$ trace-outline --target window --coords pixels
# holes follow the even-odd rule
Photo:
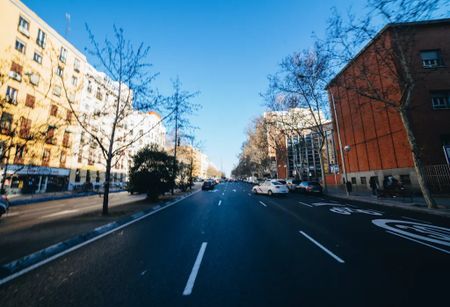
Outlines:
[[[80,174],[80,169],[76,169],[75,174],[75,182],[80,182],[81,177]]]
[[[60,97],[61,95],[61,90],[62,90],[60,86],[55,85],[53,88],[53,95],[58,96],[56,97]]]
[[[356,177],[351,177],[351,183],[353,184],[357,184]]]
[[[46,33],[44,32],[40,29],[39,28],[37,37],[36,42],[40,47],[45,48],[46,42]]]
[[[400,175],[400,182],[405,185],[410,185],[411,183],[410,176],[408,175]]]
[[[96,98],[101,101],[103,99],[103,95],[101,90],[99,86],[97,89],[96,96]]]
[[[29,37],[30,36],[29,31],[29,25],[30,27],[29,21],[24,18],[21,16],[19,17],[18,30],[27,37]]]
[[[92,81],[89,80],[88,83],[87,89],[88,93],[92,93]]]
[[[64,70],[63,67],[59,66],[56,68],[56,74],[60,77],[64,76],[63,75]]]
[[[15,80],[20,82],[22,79],[22,75],[23,67],[20,65],[14,62],[12,62],[9,74],[9,77]]]
[[[70,147],[70,133],[67,131],[65,131],[63,136],[63,140],[62,145],[65,147]]]
[[[67,156],[67,155],[66,151],[61,151],[60,160],[60,166],[63,167],[64,167],[66,162]]]
[[[11,131],[13,117],[12,114],[5,112],[3,112],[0,119],[0,133],[2,134],[9,135]]]
[[[39,64],[42,64],[42,56],[39,52],[35,51],[33,56],[33,60]]]
[[[360,177],[360,180],[361,184],[366,185],[367,183],[366,177]]]
[[[83,152],[81,148],[78,154],[78,158],[77,159],[78,163],[82,163]]]
[[[6,96],[6,101],[12,104],[17,104],[17,97],[18,93],[17,89],[13,88],[9,86],[7,87]]]
[[[424,68],[431,68],[436,67],[443,66],[443,63],[440,51],[438,50],[429,50],[425,51],[421,51],[420,54],[422,60],[422,64]]]
[[[59,58],[61,62],[66,63],[67,57],[67,49],[66,49],[63,47],[62,46],[60,50],[60,54]]]
[[[73,84],[71,85],[76,87],[78,84],[78,78],[76,76],[72,76],[71,82],[72,81],[71,83]]]
[[[436,92],[431,92],[432,100],[432,105],[433,109],[450,109],[450,91],[434,91]]]
[[[29,139],[31,135],[30,136],[31,124],[31,120],[26,118],[23,118],[22,116],[20,124],[19,136],[24,139]]]
[[[91,181],[91,179],[90,170],[87,170],[86,173],[86,178],[85,182],[90,183]]]
[[[15,49],[21,53],[25,54],[26,50],[26,44],[18,39],[16,39],[15,45]]]
[[[44,149],[42,159],[42,165],[44,166],[48,166],[50,161],[51,153],[50,149]]]
[[[80,60],[76,58],[74,61],[74,71],[79,72],[80,72]]]
[[[47,132],[46,136],[45,141],[47,144],[54,144],[55,127],[51,126],[49,126]]]
[[[26,153],[26,146],[24,145],[16,145],[15,157],[14,158],[14,163],[21,164],[24,162],[24,158]]]
[[[96,176],[95,180],[97,183],[100,182],[100,172],[98,171],[96,171]]]
[[[35,104],[35,97],[29,94],[27,94],[25,102],[25,104],[27,107],[34,108]]]
[[[53,116],[55,116],[56,118],[58,111],[58,106],[54,105],[51,105],[50,111],[50,115]]]
[[[68,110],[67,109],[66,116],[66,121],[70,124],[72,122],[72,118],[73,114],[72,111]]]

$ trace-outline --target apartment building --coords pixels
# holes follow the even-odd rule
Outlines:
[[[372,41],[367,44],[360,52],[328,85],[331,108],[337,110],[332,112],[339,166],[341,176],[345,169],[349,181],[358,186],[368,187],[371,177],[381,184],[386,176],[393,176],[413,188],[419,188],[407,133],[397,108],[389,107],[380,99],[371,99],[362,94],[366,90],[367,82],[361,76],[370,81],[371,90],[381,97],[385,96],[393,101],[399,101],[403,90],[400,86],[401,82],[398,78],[402,73],[399,69],[398,57],[392,56],[400,44],[406,44],[408,52],[404,60],[415,83],[411,98],[408,116],[419,150],[419,154],[423,162],[427,183],[433,191],[450,191],[450,99],[450,18],[432,21],[392,24],[385,26]],[[358,88],[354,89],[351,84],[358,84]]]
[[[0,0],[0,8],[2,15],[0,22],[0,144],[2,162],[1,166],[2,182],[10,193],[22,192],[35,193],[66,190],[69,182],[69,174],[74,162],[72,148],[73,136],[76,129],[72,109],[77,109],[86,61],[86,57],[27,7],[17,0]]]

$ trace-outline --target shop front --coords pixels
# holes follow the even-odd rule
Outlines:
[[[68,188],[70,169],[68,169],[25,165],[8,165],[6,168],[5,184],[4,185],[5,189],[8,194],[27,194],[51,192],[66,191]],[[1,175],[5,174],[5,166],[1,170]]]

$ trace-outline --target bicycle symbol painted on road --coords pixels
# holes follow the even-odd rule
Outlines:
[[[360,214],[365,214],[375,216],[382,216],[383,214],[384,213],[371,209],[366,209],[352,208],[344,205],[333,203],[321,202],[310,204],[316,207],[325,206],[331,206],[333,207],[329,209],[331,212],[343,215]]]
[[[403,237],[419,241],[424,244],[425,242],[430,243],[438,244],[443,246],[450,247],[450,229],[448,228],[421,223],[398,220],[382,219],[371,220],[373,224],[384,229],[388,232]]]
[[[329,209],[331,210],[329,211],[336,213],[344,215],[350,215],[353,213],[358,213],[371,215],[376,216],[382,216],[383,214],[377,211],[368,209],[355,209],[347,207],[334,207]]]

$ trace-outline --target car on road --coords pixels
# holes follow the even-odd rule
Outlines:
[[[202,185],[202,190],[213,190],[215,185],[211,180],[206,180],[208,181],[204,181]]]
[[[286,182],[286,184],[289,190],[293,192],[296,191],[298,186],[301,182],[300,180],[294,179],[287,179]]]
[[[0,217],[7,212],[8,212],[10,204],[10,203],[7,197],[4,194],[0,196]]]
[[[322,194],[323,190],[323,189],[319,182],[313,181],[302,181],[297,187],[298,191],[302,192],[303,193],[309,193]]]
[[[253,194],[266,194],[270,196],[274,194],[287,194],[289,191],[286,185],[281,183],[277,180],[267,180],[259,184],[255,185],[252,189]]]

